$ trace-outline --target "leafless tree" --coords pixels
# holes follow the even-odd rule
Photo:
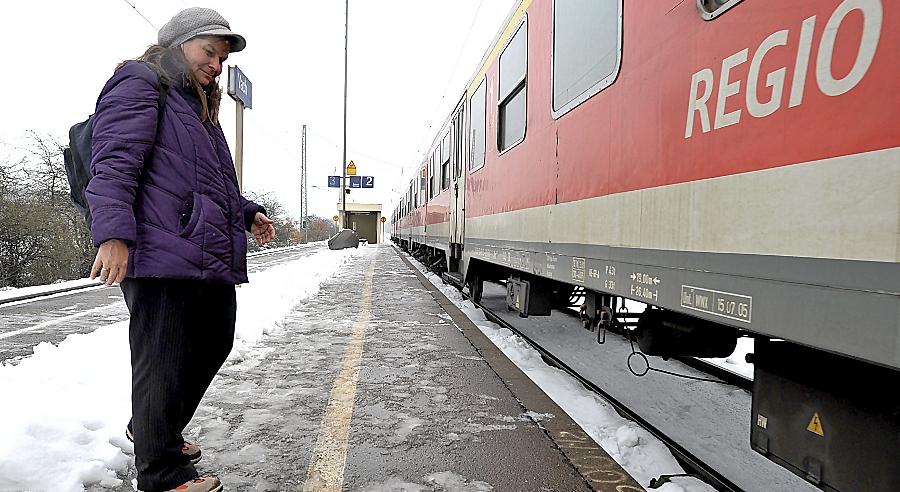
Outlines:
[[[303,238],[295,219],[285,214],[283,205],[270,193],[256,193],[249,191],[244,193],[244,196],[262,206],[266,209],[266,214],[274,223],[276,234],[275,239],[268,244],[267,247],[282,247],[289,246],[303,242]],[[256,244],[252,237],[248,237],[248,247],[249,251],[257,251],[261,249]]]
[[[310,242],[326,240],[336,232],[334,223],[330,219],[326,219],[318,216],[308,216],[307,240]]]
[[[94,252],[86,225],[68,200],[69,189],[62,161],[62,145],[50,138],[29,131],[29,145],[24,151],[24,157],[14,165],[0,165],[0,285],[17,287],[48,283],[61,279],[79,278],[87,274]]]

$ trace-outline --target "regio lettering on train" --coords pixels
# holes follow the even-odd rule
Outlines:
[[[850,91],[861,82],[872,63],[881,33],[883,10],[881,0],[846,0],[836,8],[826,24],[818,48],[818,53],[815,62],[815,74],[818,88],[825,95],[835,97]],[[718,94],[714,106],[714,121],[710,119],[709,101],[716,76],[711,68],[704,68],[692,75],[685,139],[694,136],[694,124],[699,114],[701,129],[704,133],[740,123],[742,108],[725,113],[727,98],[741,94],[742,80],[730,80],[731,70],[748,61],[749,47],[722,60],[718,83]],[[746,84],[745,100],[747,112],[755,118],[762,118],[777,112],[782,106],[787,67],[783,67],[766,74],[765,85],[771,88],[771,98],[763,103],[757,90],[762,62],[769,51],[779,46],[787,46],[790,35],[789,30],[785,29],[771,34],[760,43],[752,57]],[[864,23],[860,44],[855,61],[850,71],[842,78],[836,79],[832,71],[832,59],[838,31],[843,21],[855,10],[862,12]],[[812,44],[817,18],[813,16],[803,21],[800,30],[788,107],[798,107],[803,101]],[[703,87],[701,95],[700,90],[701,82]]]

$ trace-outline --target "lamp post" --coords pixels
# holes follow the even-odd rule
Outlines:
[[[345,0],[345,49],[344,80],[343,135],[343,148],[342,169],[341,192],[342,196],[341,227],[344,228],[344,222],[346,219],[346,197],[347,161],[347,97],[348,75],[348,34],[349,12],[349,0]]]

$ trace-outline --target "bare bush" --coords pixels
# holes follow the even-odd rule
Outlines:
[[[87,226],[68,200],[69,190],[62,161],[63,146],[51,138],[29,131],[29,144],[20,160],[12,164],[6,163],[0,164],[0,286],[19,287],[50,283],[59,280],[80,278],[88,274],[94,251]]]

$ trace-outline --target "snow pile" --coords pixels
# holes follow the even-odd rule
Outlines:
[[[352,256],[375,248],[351,248],[340,250],[332,250],[324,249],[298,260],[279,265],[278,267],[249,274],[250,284],[244,285],[237,289],[237,306],[235,343],[228,360],[242,360],[250,350],[263,336],[280,327],[280,322],[294,306],[318,292],[323,282],[333,275]]]
[[[449,492],[489,492],[493,490],[493,486],[481,481],[470,481],[464,477],[449,471],[445,471],[428,475],[423,477],[424,484],[413,483],[407,482],[395,477],[392,478],[383,483],[377,484],[371,484],[362,489],[366,492],[430,492],[435,490],[439,490]]]
[[[0,395],[4,395],[4,405],[0,406],[0,491],[45,491],[81,492],[91,483],[111,487],[121,484],[115,472],[125,472],[132,462],[133,447],[123,434],[131,412],[130,396],[131,378],[128,321],[102,326],[90,334],[72,334],[57,346],[44,342],[34,348],[34,354],[15,365],[0,365]],[[251,275],[251,283],[237,289],[238,306],[235,348],[230,358],[240,358],[267,333],[272,332],[297,303],[316,293],[323,282],[352,256],[374,248],[335,251],[323,250]]]
[[[0,411],[0,491],[43,490],[82,491],[82,483],[118,484],[115,471],[125,472],[130,463],[133,448],[123,435],[130,413],[130,392],[131,378],[127,322],[119,322],[99,329],[89,334],[73,334],[57,346],[44,342],[34,348],[34,354],[14,366],[0,366],[0,394],[4,395],[5,402]]]

